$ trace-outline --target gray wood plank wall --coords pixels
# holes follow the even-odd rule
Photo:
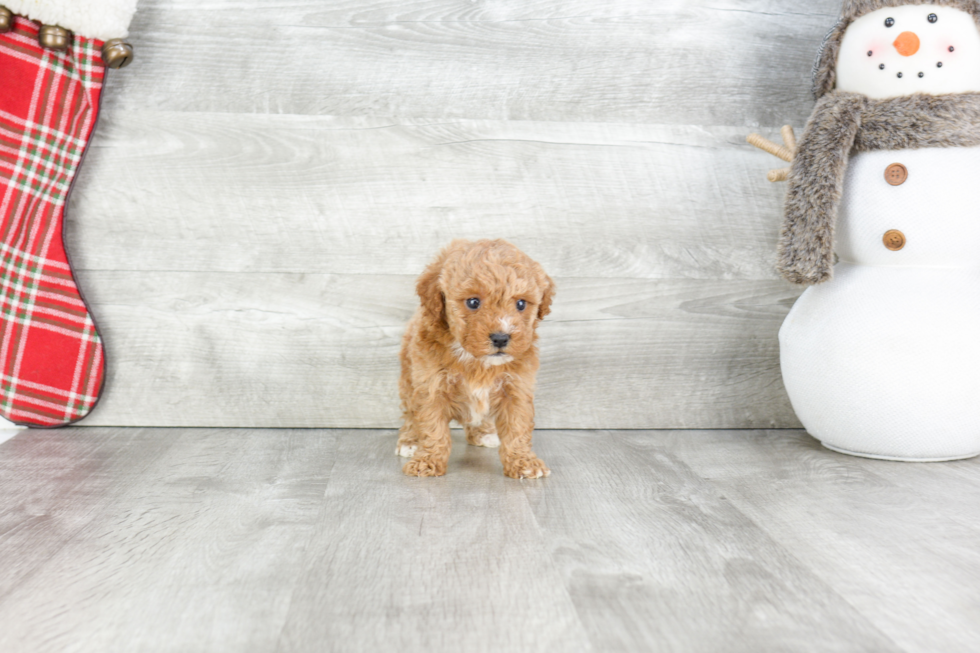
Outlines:
[[[441,246],[456,237],[506,237],[540,261],[560,285],[554,312],[542,328],[542,367],[537,405],[540,428],[729,428],[798,426],[780,381],[776,333],[799,291],[778,279],[772,268],[784,188],[764,180],[775,160],[743,143],[748,131],[776,134],[781,124],[803,125],[810,110],[809,71],[819,43],[837,16],[838,0],[792,3],[774,0],[298,0],[283,2],[141,0],[131,36],[139,57],[130,68],[110,74],[102,118],[68,210],[68,242],[81,282],[108,344],[109,374],[106,395],[87,425],[387,427],[397,425],[397,352],[401,332],[415,305],[413,279]]]

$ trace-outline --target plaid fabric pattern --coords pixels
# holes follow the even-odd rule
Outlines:
[[[63,244],[63,216],[71,185],[95,125],[105,69],[100,56],[102,42],[75,36],[69,52],[60,53],[42,49],[37,42],[39,25],[18,16],[13,31],[0,35],[0,416],[17,424],[39,427],[61,426],[81,419],[94,407],[102,388],[104,376],[103,345],[75,282]]]

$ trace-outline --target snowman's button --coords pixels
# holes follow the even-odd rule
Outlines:
[[[883,241],[886,248],[892,251],[899,251],[903,249],[907,242],[906,236],[900,230],[890,230],[884,234]]]
[[[908,171],[906,167],[898,162],[887,167],[885,173],[885,178],[888,183],[893,186],[899,186],[905,183],[908,178]]]

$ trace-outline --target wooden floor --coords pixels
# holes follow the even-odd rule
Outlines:
[[[799,431],[540,432],[535,447],[554,472],[547,480],[521,482],[503,478],[495,452],[457,444],[448,477],[429,480],[402,477],[391,431],[87,429],[24,433],[0,445],[0,652],[135,651],[372,651],[686,651],[874,651],[980,651],[980,460],[916,466],[851,458],[826,451]]]

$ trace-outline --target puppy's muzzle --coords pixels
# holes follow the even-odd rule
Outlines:
[[[508,344],[510,340],[510,335],[503,333],[494,333],[490,335],[490,339],[493,345],[498,349],[504,349]]]

